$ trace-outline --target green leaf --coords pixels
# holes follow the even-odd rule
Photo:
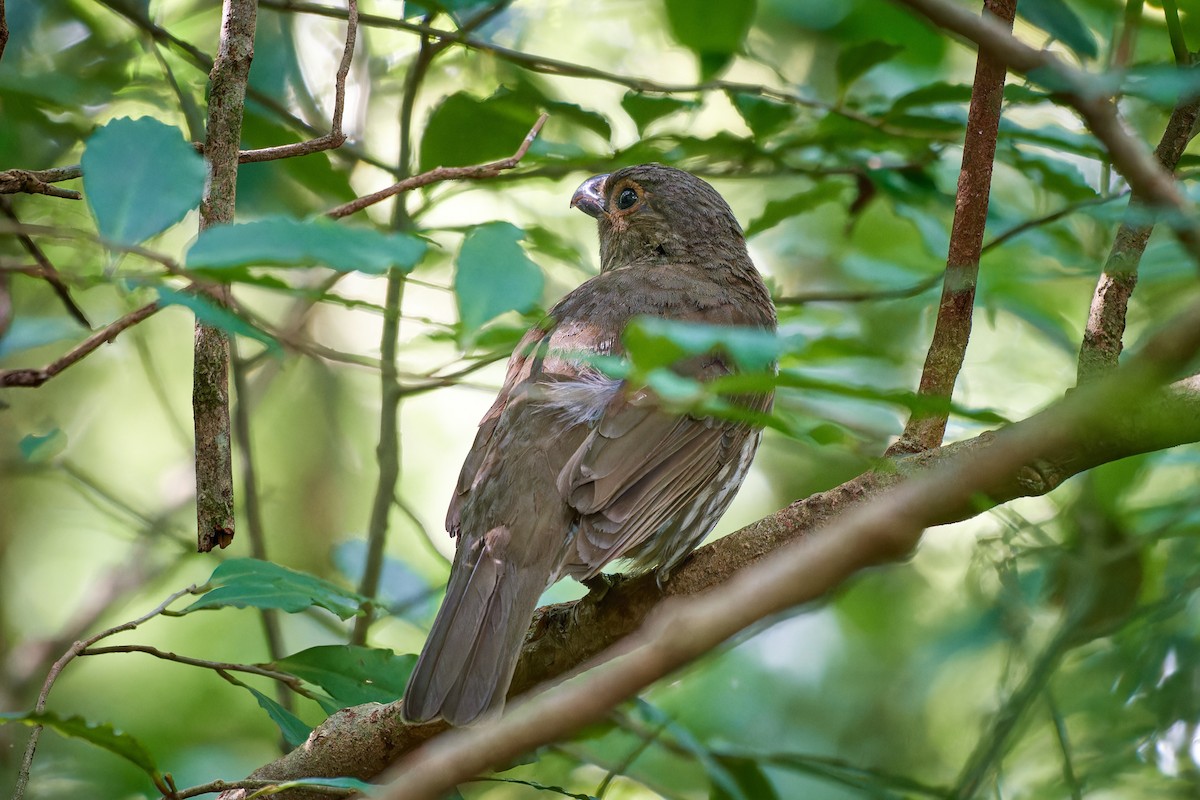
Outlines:
[[[257,340],[265,345],[268,351],[274,355],[282,354],[282,348],[274,338],[250,324],[227,309],[203,296],[194,293],[175,290],[167,287],[155,287],[161,305],[178,305],[188,308],[199,321],[234,335],[240,335]]]
[[[540,109],[527,98],[518,97],[503,87],[487,99],[480,99],[466,92],[459,92],[445,98],[433,111],[423,133],[420,146],[420,167],[423,172],[439,166],[464,166],[496,160],[512,155],[535,122]]]
[[[456,261],[455,288],[461,322],[466,331],[472,332],[500,314],[510,311],[526,312],[535,306],[541,297],[544,281],[540,268],[528,258],[520,243],[524,236],[523,230],[507,222],[491,222],[473,228],[465,237]]]
[[[366,600],[355,593],[313,576],[292,570],[273,563],[249,558],[225,561],[215,569],[208,582],[209,591],[181,612],[186,613],[204,609],[235,607],[275,608],[290,613],[297,613],[314,606],[325,608],[345,620],[359,614],[360,604]]]
[[[344,708],[369,702],[389,703],[401,697],[416,659],[414,655],[397,655],[390,650],[350,645],[329,645],[310,648],[281,659],[273,664],[273,668],[290,673],[325,690]]]
[[[31,712],[0,713],[0,723],[18,723],[30,726],[40,725],[53,730],[63,736],[83,740],[102,748],[130,762],[147,774],[161,791],[167,792],[167,787],[151,753],[140,741],[106,723],[93,723],[78,716],[62,717],[52,712]]]
[[[87,141],[81,160],[85,193],[101,236],[121,244],[135,244],[163,231],[180,220],[201,201],[206,175],[204,160],[184,138],[180,130],[144,116],[139,119],[119,118],[98,129]]]
[[[739,51],[754,19],[755,0],[665,0],[668,22],[673,36],[681,44],[694,52],[700,60],[702,78],[707,80],[726,66],[733,55]]]
[[[839,200],[845,185],[837,181],[824,181],[809,189],[782,200],[769,201],[762,213],[750,223],[746,231],[747,238],[774,227],[784,220],[797,216],[824,203]]]
[[[763,139],[792,121],[795,115],[793,107],[782,103],[745,92],[730,92],[732,102],[757,139]]]
[[[22,314],[16,316],[7,330],[0,338],[0,358],[5,358],[26,350],[61,341],[78,338],[80,328],[77,322],[65,316],[48,317]]]
[[[627,326],[622,339],[631,359],[638,368],[648,371],[671,366],[684,357],[706,353],[718,349],[730,356],[744,369],[755,370],[768,369],[777,360],[781,347],[781,342],[774,332],[759,329],[706,324],[643,316],[636,318]]]
[[[1070,7],[1062,0],[1023,0],[1018,7],[1018,14],[1029,22],[1044,30],[1056,39],[1064,43],[1078,54],[1088,58],[1097,58],[1098,48],[1096,39],[1092,32]]]
[[[686,729],[661,710],[638,697],[635,701],[635,707],[639,714],[651,724],[670,733],[677,743],[703,766],[714,788],[714,796],[727,798],[731,800],[759,800],[745,794],[736,779],[712,751],[697,739]]]
[[[311,728],[277,702],[253,687],[243,683],[239,685],[247,689],[256,699],[261,708],[265,710],[272,720],[278,726],[285,741],[290,747],[295,748],[305,743],[312,732]]]
[[[904,49],[903,46],[880,41],[872,41],[855,45],[842,50],[837,59],[835,67],[839,88],[843,92],[859,78],[872,68],[889,60]]]
[[[631,90],[625,94],[621,101],[622,107],[635,123],[638,129],[639,134],[643,134],[648,126],[659,119],[684,110],[692,111],[700,105],[696,100],[682,100],[675,97],[645,94],[637,92]]]
[[[759,764],[751,758],[723,754],[715,756],[717,760],[732,778],[741,791],[744,797],[754,800],[776,800],[779,795]],[[714,782],[712,800],[732,800],[732,796],[719,785]]]
[[[301,220],[283,217],[272,217],[248,223],[215,226],[202,231],[187,253],[187,266],[191,269],[215,271],[246,266],[305,266],[324,265],[341,272],[357,271],[372,274],[382,274],[392,267],[409,272],[427,252],[427,244],[419,238],[404,233],[385,233],[372,229],[340,224],[324,219]]]
[[[28,434],[19,441],[19,450],[23,459],[27,462],[38,464],[46,463],[65,450],[67,443],[67,436],[61,429],[56,427],[44,435]]]

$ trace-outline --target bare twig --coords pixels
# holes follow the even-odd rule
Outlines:
[[[157,301],[146,305],[124,316],[93,334],[54,361],[44,367],[37,369],[26,368],[22,369],[0,370],[0,387],[37,387],[67,368],[78,362],[105,343],[114,340],[120,333],[156,313],[162,307]]]
[[[232,542],[235,525],[228,381],[230,356],[229,336],[219,328],[197,320],[194,341],[193,401],[196,454],[197,549],[203,553]],[[201,205],[200,230],[234,221],[238,156],[249,68],[253,57],[257,5],[255,0],[224,0],[220,42],[210,78],[210,100],[204,153],[210,165],[210,176]],[[230,295],[228,287],[215,287],[210,293],[215,301],[228,306]]]
[[[272,790],[280,785],[281,781],[253,780],[231,781],[216,780],[209,783],[172,792],[172,800],[183,800],[200,795],[239,791],[243,798],[261,790]],[[321,796],[330,796],[339,797],[360,794],[357,789],[326,786],[310,783],[306,784],[302,778],[295,782],[307,791],[316,793]],[[275,792],[265,792],[269,795]]]
[[[85,328],[91,330],[91,325],[84,313],[75,302],[57,270],[43,251],[32,238],[20,231],[17,235],[18,240],[40,268],[40,276],[51,286],[70,315]],[[6,197],[0,196],[0,212],[14,222],[20,223],[10,200]]]
[[[913,412],[900,438],[888,448],[888,454],[917,451],[940,446],[948,419],[947,407],[964,360],[972,326],[973,307],[987,213],[1006,73],[1004,61],[982,50],[978,56],[969,110],[943,289],[932,339],[921,376],[918,393],[921,398],[940,402],[933,404],[940,410]],[[1015,17],[1016,0],[985,0],[983,17],[992,17],[1010,30]]]
[[[243,664],[215,661],[185,656],[146,645],[130,644],[99,647],[86,647],[75,654],[79,656],[94,656],[118,653],[140,653],[150,655],[159,659],[216,671],[223,671],[241,672],[271,679],[285,685],[302,694],[309,695],[300,680],[294,675],[254,664]]]
[[[1081,384],[1094,379],[1116,367],[1122,349],[1128,303],[1137,282],[1139,263],[1154,226],[1147,218],[1150,213],[1146,199],[1139,193],[1134,191],[1126,214],[1116,234],[1093,297],[1078,359],[1077,382]],[[1155,151],[1155,156],[1166,171],[1172,172],[1193,135],[1200,112],[1200,95],[1179,103],[1173,111],[1162,138]]]
[[[174,601],[187,594],[196,593],[197,587],[193,585],[172,594],[153,610],[138,618],[107,629],[91,637],[74,643],[54,664],[47,675],[35,705],[35,711],[41,712],[45,711],[48,696],[61,671],[83,651],[98,641],[118,633],[135,629],[154,617],[163,613]],[[27,787],[30,771],[42,728],[40,725],[33,727],[18,774],[13,796],[13,800],[21,800]]]
[[[0,172],[0,194],[26,193],[41,194],[68,199],[78,200],[83,197],[79,191],[58,188],[52,183],[78,178],[83,174],[77,165],[72,167],[44,170],[11,169]]]
[[[1127,195],[1129,191],[1123,191],[1115,194],[1099,196],[1069,204],[1057,210],[1036,218],[1030,219],[1017,224],[998,234],[992,239],[983,245],[981,253],[985,253],[1032,229],[1051,223],[1075,213],[1082,209],[1105,204]]]
[[[772,298],[776,306],[790,306],[814,303],[847,303],[868,302],[910,298],[918,296],[931,289],[943,280],[943,274],[939,273],[909,286],[893,289],[850,291],[817,291],[788,295]]]
[[[512,156],[486,164],[461,167],[438,167],[423,173],[401,180],[382,190],[356,199],[327,211],[325,215],[335,218],[342,218],[396,195],[436,183],[453,180],[479,180],[491,178],[506,170],[514,169],[521,161],[549,117],[544,112],[534,124]]]

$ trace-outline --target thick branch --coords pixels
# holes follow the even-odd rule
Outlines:
[[[1127,212],[1116,234],[1101,276],[1095,290],[1079,355],[1077,382],[1082,384],[1095,379],[1115,368],[1121,352],[1129,300],[1136,285],[1138,267],[1153,228],[1147,217],[1149,213],[1145,196],[1134,191]],[[1154,154],[1165,170],[1173,172],[1184,150],[1193,136],[1200,109],[1200,95],[1177,104]]]
[[[38,171],[19,169],[11,169],[0,172],[0,194],[27,193],[48,195],[68,199],[78,200],[82,198],[81,193],[75,190],[61,189],[51,184],[55,182],[79,178],[82,173],[78,166],[72,167]]]
[[[197,321],[194,342],[193,409],[195,425],[196,456],[197,547],[200,553],[227,546],[234,536],[234,516],[229,394],[230,349],[228,336],[222,329]],[[247,80],[253,53],[256,12],[256,0],[225,0],[220,44],[211,75],[210,101],[205,150],[210,166],[210,178],[201,207],[200,229],[234,221],[239,148]],[[228,302],[228,288],[219,288],[212,293],[218,302]]]
[[[889,448],[889,453],[924,450],[941,445],[947,423],[949,402],[959,373],[963,364],[972,326],[973,307],[987,214],[1006,73],[1005,61],[981,50],[978,56],[969,110],[943,289],[934,331],[919,384],[919,396],[935,401],[938,411],[914,412],[899,440]],[[985,0],[983,15],[993,16],[1010,30],[1015,17],[1016,0]]]
[[[971,440],[892,460],[890,468],[869,472],[835,488],[803,500],[696,551],[664,588],[668,597],[694,596],[728,581],[738,571],[776,552],[822,527],[838,523],[850,511],[900,485],[951,464],[986,463],[1015,436],[1027,440],[1026,430],[1044,427],[1042,416],[1016,424],[1002,436],[988,432]],[[1121,418],[1106,420],[1104,426],[1075,425],[1064,429],[1064,435],[1045,439],[1037,451],[990,482],[986,492],[994,503],[1047,493],[1073,475],[1108,461],[1200,440],[1200,379],[1194,378],[1157,393]],[[576,669],[637,629],[664,597],[651,575],[620,581],[604,596],[540,609],[513,680],[513,696]],[[302,747],[257,771],[250,777],[283,780],[308,775],[351,775],[365,779],[377,775],[393,760],[447,729],[442,722],[410,727],[400,720],[399,703],[349,708],[331,716]],[[982,510],[975,496],[955,494],[957,503],[938,502],[926,525],[944,524],[975,516]],[[871,563],[901,554],[876,542],[865,549],[863,559]]]

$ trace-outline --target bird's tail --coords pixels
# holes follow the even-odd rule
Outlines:
[[[523,641],[539,597],[550,578],[526,564],[519,568],[502,555],[509,536],[507,528],[498,528],[472,542],[461,542],[453,564],[445,598],[409,680],[401,712],[409,722],[422,722],[441,717],[455,726],[468,725],[491,711],[502,710]]]

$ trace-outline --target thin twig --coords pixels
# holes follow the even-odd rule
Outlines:
[[[846,303],[869,302],[898,299],[905,299],[919,296],[939,284],[943,279],[943,273],[939,273],[909,286],[892,289],[849,291],[816,291],[783,296],[772,299],[776,306],[793,306],[814,303]]]
[[[51,363],[39,369],[24,368],[20,369],[0,370],[0,387],[38,387],[65,369],[78,362],[105,343],[113,341],[120,333],[156,313],[162,307],[156,300],[124,316],[93,334]]]
[[[1063,758],[1062,763],[1063,780],[1070,789],[1072,800],[1082,800],[1083,794],[1081,785],[1074,769],[1068,732],[1065,720],[1059,710],[1051,689],[1047,687],[1044,694],[1047,706],[1054,728],[1057,742]]]
[[[251,674],[271,679],[285,685],[306,696],[312,696],[304,687],[300,679],[291,674],[254,664],[243,664],[215,661],[185,656],[146,645],[131,644],[100,647],[87,647],[77,652],[77,656],[94,656],[118,653],[140,653],[150,655],[159,659],[215,671],[223,670]]]
[[[1188,48],[1180,19],[1176,0],[1162,0],[1162,4],[1173,54],[1177,65],[1184,66],[1193,63],[1193,59]]]
[[[86,316],[73,299],[61,276],[44,252],[32,238],[20,231],[17,235],[18,240],[41,269],[40,276],[53,288],[70,315],[86,329],[91,330],[91,325]],[[19,224],[19,220],[8,197],[0,197],[0,211],[12,221]]]
[[[918,391],[919,397],[931,401],[936,411],[917,411],[913,413],[900,437],[887,450],[887,455],[931,449],[941,445],[948,419],[947,408],[964,361],[972,326],[974,300],[986,221],[1007,69],[1004,61],[985,51],[979,51],[968,114],[944,283],[932,339],[923,368]],[[1011,30],[1015,18],[1016,0],[984,0],[983,17],[991,17]]]
[[[327,211],[326,215],[335,219],[347,216],[398,194],[436,183],[452,180],[480,180],[494,177],[501,172],[515,168],[521,161],[548,118],[544,112],[535,123],[512,156],[486,164],[460,167],[438,167],[423,173],[401,180],[386,188],[371,194],[363,196]]]
[[[187,594],[197,593],[198,588],[195,584],[172,594],[154,609],[141,617],[107,629],[91,637],[74,643],[52,666],[44,682],[35,705],[35,711],[40,713],[45,711],[48,696],[61,671],[83,651],[100,640],[118,633],[135,629],[152,618],[161,614],[176,600]],[[13,800],[21,800],[27,787],[33,760],[42,728],[39,724],[32,728],[17,777]]]
[[[0,194],[26,193],[47,195],[66,199],[81,200],[83,195],[75,190],[62,189],[52,184],[56,182],[80,177],[81,171],[77,166],[73,168],[62,168],[54,170],[39,170],[10,169],[0,172]]]
[[[983,245],[981,253],[986,253],[996,248],[1030,230],[1052,223],[1086,208],[1105,204],[1128,195],[1128,189],[1114,194],[1094,197],[1069,204],[1057,210],[1042,216],[1023,221],[1005,230]]]
[[[1096,285],[1078,358],[1077,384],[1093,380],[1115,368],[1122,350],[1128,304],[1137,282],[1139,264],[1153,229],[1153,223],[1146,218],[1150,215],[1149,204],[1141,193],[1134,191],[1124,218],[1115,236],[1102,273]],[[1155,156],[1166,171],[1173,172],[1184,150],[1192,139],[1200,113],[1200,95],[1177,104],[1170,117],[1163,135],[1155,151]]]

